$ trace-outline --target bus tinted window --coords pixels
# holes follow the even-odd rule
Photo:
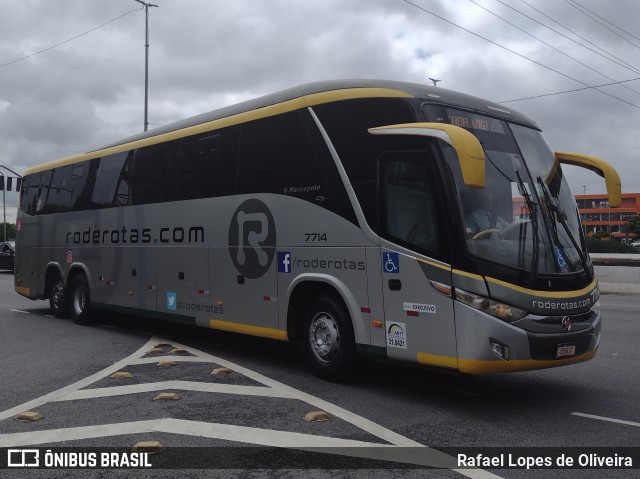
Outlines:
[[[427,150],[417,152],[392,152],[383,154],[380,159],[380,193],[381,233],[389,239],[436,258],[443,259],[444,241],[441,237],[443,230],[438,211],[443,205],[436,206],[438,199],[436,177],[433,165],[434,160]]]
[[[173,201],[176,187],[177,168],[180,150],[178,139],[167,142],[148,146],[136,150],[133,161],[128,170],[133,186],[132,191],[132,204],[146,204]]]
[[[377,159],[382,152],[388,149],[389,142],[370,134],[368,128],[415,121],[415,116],[411,107],[404,99],[374,98],[342,101],[315,106],[314,109],[328,134],[342,162],[356,193],[361,207],[370,226],[376,231],[378,222],[377,199]]]
[[[40,214],[44,213],[50,191],[53,177],[53,170],[49,170],[47,171],[43,171],[40,176],[40,182],[38,190],[36,197],[35,206],[35,213]]]
[[[36,211],[36,207],[37,195],[39,190],[41,173],[36,173],[23,178],[20,201],[20,209],[30,215],[34,215]]]
[[[238,127],[234,126],[211,132],[207,132],[182,139],[180,147],[180,156],[176,200],[184,200],[231,195],[235,193],[237,169],[237,147]]]
[[[324,208],[328,209],[354,224],[359,225],[350,199],[333,157],[317,125],[308,110],[300,110],[300,115],[318,160],[321,168],[328,183],[329,194],[329,198],[322,199],[321,204]]]
[[[131,204],[130,197],[130,188],[131,178],[127,171],[129,152],[123,152],[98,159],[98,164],[96,172],[94,190],[91,198],[95,207],[100,208],[110,207],[119,205],[123,206]]]
[[[274,193],[294,196],[321,205],[330,198],[327,183],[309,138],[297,112],[293,112],[247,123],[242,125],[241,134],[238,185],[238,193]]]
[[[63,166],[54,169],[50,184],[46,198],[46,203],[41,210],[41,214],[52,213],[58,213],[72,210],[78,198],[81,194],[87,179],[85,172],[86,168],[85,162],[80,164]]]
[[[41,201],[39,210],[41,214],[51,213],[55,213],[62,210],[60,203],[66,195],[65,188],[70,179],[65,177],[67,172],[65,171],[66,167],[54,168],[48,175],[49,180],[48,184],[43,192],[43,196],[44,200]]]

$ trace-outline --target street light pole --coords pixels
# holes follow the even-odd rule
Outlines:
[[[7,241],[6,224],[6,198],[5,193],[6,187],[5,176],[1,171],[0,173],[0,177],[2,177],[3,186],[2,190],[3,196],[3,218],[4,234],[3,241],[5,242]]]
[[[149,16],[149,7],[160,7],[157,5],[153,4],[139,0],[134,0],[141,4],[145,7],[145,18],[146,16],[145,25],[145,88],[144,111],[144,131],[146,132],[148,129],[148,71],[149,47],[149,30],[148,26]]]

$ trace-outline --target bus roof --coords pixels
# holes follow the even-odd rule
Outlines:
[[[332,101],[369,97],[391,97],[424,98],[434,103],[460,107],[481,113],[528,125],[537,128],[534,122],[525,116],[496,103],[489,102],[480,98],[447,89],[421,84],[386,80],[349,79],[315,82],[301,85],[185,119],[125,138],[91,151],[36,166],[28,169],[26,175],[56,167],[71,164],[91,158],[123,151],[126,144],[132,149],[163,141],[197,133],[194,128],[238,116],[243,117],[228,124],[239,123],[306,106],[311,106]],[[245,115],[253,111],[255,115]],[[281,107],[274,110],[275,105]]]

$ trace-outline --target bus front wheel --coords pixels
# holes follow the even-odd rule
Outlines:
[[[346,380],[350,378],[355,365],[355,342],[349,314],[341,301],[331,296],[323,296],[314,301],[307,311],[305,318],[302,338],[303,350],[307,360],[311,367],[317,375],[326,380],[338,382]]]
[[[85,325],[90,323],[89,307],[90,301],[90,295],[88,282],[84,274],[78,274],[73,279],[69,291],[70,296],[69,299],[70,313],[71,317],[76,324]]]

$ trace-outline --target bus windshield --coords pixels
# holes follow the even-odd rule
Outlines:
[[[485,154],[485,188],[477,189],[466,186],[462,180],[453,148],[445,149],[445,154],[455,177],[459,209],[465,232],[467,249],[473,255],[502,265],[527,271],[533,279],[536,275],[583,272],[588,269],[584,238],[581,231],[577,209],[573,196],[552,151],[539,131],[493,118],[450,108],[425,108],[427,115],[431,120],[443,121],[468,129],[481,141]]]

